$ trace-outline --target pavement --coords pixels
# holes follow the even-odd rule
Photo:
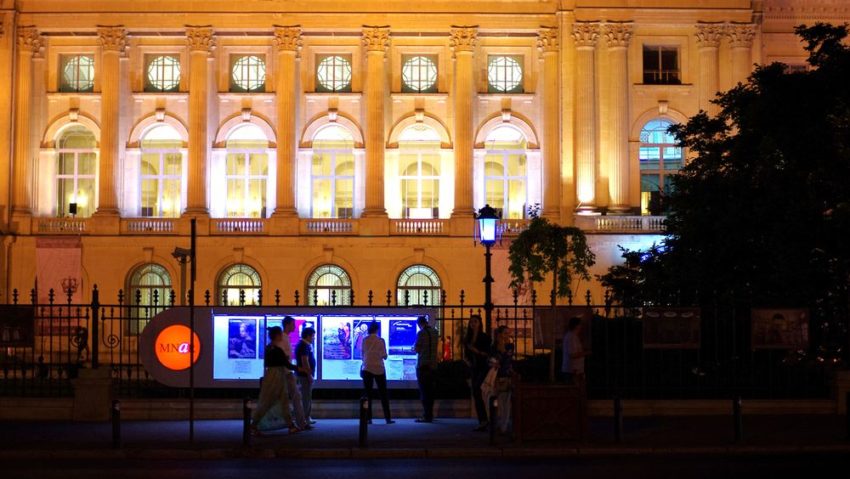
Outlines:
[[[368,430],[367,447],[358,447],[358,421],[353,419],[322,419],[313,430],[290,434],[285,431],[269,431],[262,437],[252,437],[249,446],[242,445],[242,422],[238,420],[199,420],[194,423],[194,441],[189,442],[189,421],[123,421],[120,426],[120,447],[113,447],[111,423],[33,422],[0,422],[0,459],[77,459],[82,458],[125,459],[173,459],[296,458],[354,459],[377,458],[465,458],[592,457],[634,455],[741,455],[846,454],[850,453],[846,416],[828,415],[759,415],[743,417],[743,438],[735,442],[733,417],[728,416],[645,417],[624,419],[622,441],[616,442],[612,418],[590,417],[588,437],[582,442],[517,442],[508,435],[497,435],[492,445],[488,433],[474,432],[475,421],[470,419],[437,419],[433,424],[417,424],[411,419],[399,419],[396,424],[388,425],[377,419]]]

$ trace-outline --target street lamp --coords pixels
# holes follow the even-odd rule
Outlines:
[[[483,280],[485,287],[485,301],[484,305],[485,317],[485,326],[487,331],[491,331],[492,313],[494,306],[492,302],[492,287],[493,279],[491,273],[491,248],[497,241],[499,232],[498,225],[499,216],[496,210],[487,204],[479,210],[477,217],[478,227],[478,237],[479,241],[485,248],[485,276]]]
[[[189,249],[179,247],[175,247],[174,251],[172,252],[172,256],[177,260],[181,267],[180,274],[180,304],[181,306],[185,305],[186,293],[186,265],[191,257],[192,251]]]

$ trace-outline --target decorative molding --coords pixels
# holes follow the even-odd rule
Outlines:
[[[127,33],[123,26],[102,26],[97,28],[98,43],[104,51],[116,52],[120,54],[123,54],[127,46]]]
[[[593,48],[596,46],[600,33],[600,24],[597,22],[577,22],[573,24],[572,34],[577,48]]]
[[[756,31],[754,24],[729,24],[726,28],[727,35],[730,40],[730,44],[732,48],[751,48]]]
[[[556,27],[543,27],[538,31],[537,48],[543,53],[557,53],[560,45],[559,36],[559,29]]]
[[[44,39],[39,33],[36,27],[32,26],[19,26],[17,29],[17,41],[20,53],[28,52],[33,55],[39,54],[44,44]]]
[[[715,48],[719,47],[720,41],[726,32],[726,28],[724,24],[716,23],[700,23],[696,25],[696,35],[698,46],[701,48]]]
[[[368,51],[372,51],[384,53],[389,46],[390,40],[390,30],[388,26],[368,26],[364,25],[362,33],[362,44],[366,49]]]
[[[604,23],[602,33],[606,40],[608,48],[612,49],[617,48],[626,48],[630,42],[633,30],[633,24],[630,22],[620,22],[616,23]]]
[[[5,31],[5,15],[4,13],[0,13],[0,38],[4,37]]]
[[[213,29],[208,26],[187,26],[186,30],[187,40],[187,45],[191,51],[207,52],[210,53],[216,48],[216,40]]]
[[[452,26],[450,33],[450,47],[454,53],[461,52],[472,52],[477,44],[478,36],[478,26]]]
[[[274,30],[274,37],[273,42],[278,51],[294,51],[298,56],[302,47],[302,28],[298,25],[292,26],[276,26]]]

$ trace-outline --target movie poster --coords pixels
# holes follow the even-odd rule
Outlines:
[[[353,358],[359,360],[363,359],[363,341],[368,335],[368,329],[369,325],[373,320],[373,318],[369,317],[367,318],[354,320],[353,339]],[[381,332],[379,327],[378,336]]]
[[[417,328],[417,323],[415,319],[390,319],[389,325],[388,355],[408,355],[413,354],[412,350],[416,342]]]
[[[322,323],[322,357],[326,360],[348,360],[352,359],[352,317],[337,317],[324,316]]]
[[[228,359],[257,359],[257,323],[256,319],[248,318],[243,319],[230,319],[228,325]]]
[[[670,308],[648,308],[644,310],[641,318],[642,322],[642,329],[643,347],[649,349],[700,349],[701,333],[700,308]]]
[[[783,349],[794,350],[807,349],[809,342],[809,320],[808,309],[753,309],[751,313],[751,349]]]
[[[591,336],[590,331],[593,318],[593,310],[586,306],[557,306],[555,310],[555,317],[553,321],[553,311],[551,307],[538,308],[534,310],[534,348],[550,348],[554,344],[556,348],[560,348],[570,319],[576,317],[581,319],[583,325],[580,337],[585,351],[589,352],[591,348]]]
[[[293,353],[301,339],[301,334],[304,329],[309,327],[315,329],[317,320],[315,316],[292,316],[294,320],[295,326],[293,330],[289,335]],[[261,336],[262,338],[259,358],[264,358],[265,347],[270,341],[268,334],[268,329],[275,326],[283,329],[283,317],[275,316],[266,318],[265,327]]]

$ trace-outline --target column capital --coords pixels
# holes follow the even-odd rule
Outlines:
[[[597,43],[600,33],[600,23],[596,22],[577,22],[573,24],[572,34],[577,48],[593,48]]]
[[[216,39],[212,27],[208,26],[187,26],[186,30],[187,40],[187,45],[192,52],[205,52],[210,53],[216,47]]]
[[[717,23],[698,23],[696,26],[696,37],[699,48],[718,48],[726,29],[723,24]]]
[[[463,51],[472,52],[477,44],[478,26],[452,26],[450,33],[450,46],[455,53]]]
[[[726,26],[726,33],[729,39],[732,48],[751,48],[755,34],[756,33],[754,24],[730,24]]]
[[[98,43],[104,51],[112,51],[121,54],[123,53],[127,45],[127,33],[123,26],[99,26],[97,30],[98,39]]]
[[[364,25],[362,32],[362,45],[370,52],[374,51],[377,52],[385,53],[390,43],[390,30],[388,26],[372,26]]]
[[[275,26],[273,42],[278,51],[293,51],[297,54],[299,53],[302,46],[302,30],[300,25],[295,25],[291,26]]]
[[[560,45],[559,32],[558,27],[548,27],[544,26],[538,31],[537,44],[538,50],[543,53],[558,53]]]
[[[619,22],[617,23],[607,23],[603,24],[602,33],[607,43],[608,49],[623,48],[628,47],[633,31],[633,24],[630,22]]]
[[[23,54],[28,53],[32,55],[37,55],[43,46],[43,39],[35,26],[19,26],[17,29],[17,41],[19,49],[19,53]]]

